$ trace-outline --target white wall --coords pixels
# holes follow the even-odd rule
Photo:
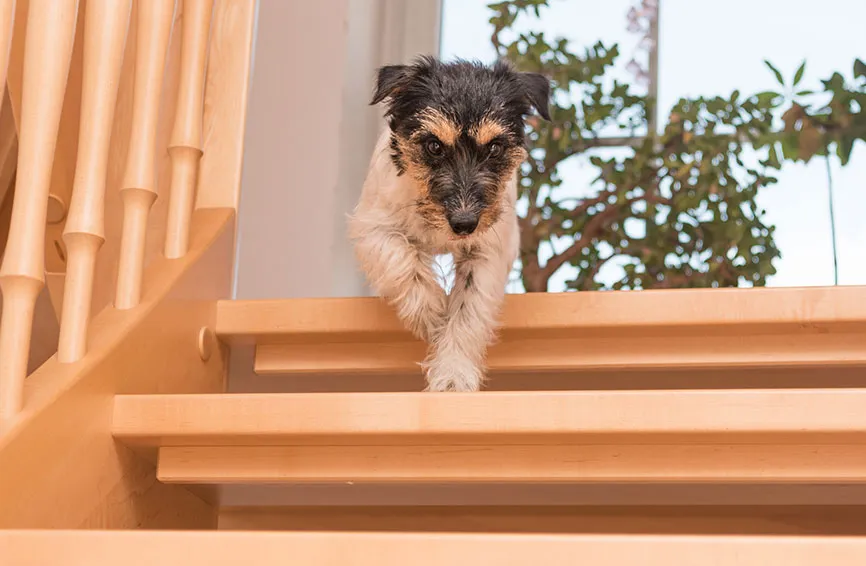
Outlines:
[[[260,0],[254,65],[249,104],[239,224],[236,295],[238,299],[368,295],[345,235],[345,215],[354,207],[381,122],[379,108],[369,106],[375,70],[379,65],[409,60],[416,53],[438,53],[440,0],[328,0],[323,2],[274,0]]]

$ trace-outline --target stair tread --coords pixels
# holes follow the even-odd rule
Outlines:
[[[34,566],[84,563],[96,566],[121,563],[127,566],[159,564],[166,566],[206,564],[212,566],[235,564],[252,560],[257,564],[307,564],[319,566],[380,566],[412,564],[416,566],[478,563],[508,565],[535,563],[541,558],[548,565],[572,565],[577,560],[602,566],[689,564],[711,564],[719,566],[802,566],[820,564],[827,566],[845,566],[866,562],[866,537],[686,535],[571,535],[411,533],[195,531],[68,531],[58,530],[16,531],[0,531],[0,556],[13,557],[13,563]]]
[[[866,367],[866,287],[825,287],[804,289],[776,288],[577,293],[539,293],[506,296],[499,340],[489,348],[487,364],[491,374],[500,375],[516,372],[616,372],[642,370],[697,369],[813,368],[817,372],[827,368]],[[347,382],[364,375],[421,375],[418,363],[425,358],[426,346],[408,333],[385,302],[375,297],[219,301],[216,330],[221,339],[232,345],[256,345],[254,372],[263,375],[345,376]]]
[[[519,336],[594,333],[604,329],[612,330],[614,336],[621,336],[623,328],[664,329],[703,327],[732,327],[761,326],[769,329],[818,333],[822,330],[811,325],[858,324],[861,330],[866,323],[866,286],[837,286],[839,287],[695,289],[599,292],[591,293],[536,293],[507,295],[502,314],[503,333]],[[385,301],[372,297],[348,297],[344,298],[307,298],[218,301],[216,333],[227,340],[254,341],[260,344],[303,342],[324,336],[367,340],[376,335],[408,338],[408,334]]]
[[[862,441],[866,428],[866,389],[802,389],[778,390],[577,391],[553,392],[417,393],[249,394],[118,395],[114,403],[113,435],[130,443],[158,445],[220,444],[319,443],[356,443],[375,438],[398,444],[443,436],[485,437],[507,441],[561,442],[568,435],[588,440],[595,435],[636,435],[645,438],[656,434],[671,441],[675,436],[692,437],[698,433],[719,437],[754,437],[768,434],[794,437],[811,435],[824,440]]]
[[[166,483],[210,485],[245,484],[502,484],[590,484],[604,486],[627,484],[800,485],[861,485],[866,477],[866,389],[831,389],[823,390],[748,390],[480,393],[476,394],[380,393],[288,394],[137,395],[116,396],[112,429],[115,438],[136,449],[158,448],[157,478]]]

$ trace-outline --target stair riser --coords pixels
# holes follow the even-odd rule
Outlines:
[[[502,482],[557,483],[719,483],[723,484],[866,483],[866,452],[861,445],[686,445],[454,446],[278,446],[190,447],[164,447],[159,450],[158,478],[165,483],[202,483],[206,484],[327,482],[448,483]]]
[[[866,333],[809,334],[784,335],[706,336],[698,334],[668,336],[650,335],[636,337],[538,339],[511,340],[490,346],[487,364],[491,373],[544,371],[585,372],[604,370],[698,370],[779,368],[812,368],[827,371],[837,368],[853,367],[866,369]],[[419,364],[426,356],[426,346],[419,342],[401,341],[397,342],[365,342],[262,345],[256,348],[254,371],[260,375],[301,374],[327,375],[332,374],[356,376],[394,374],[410,376],[422,374]]]

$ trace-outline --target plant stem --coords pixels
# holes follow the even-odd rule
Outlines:
[[[828,147],[826,159],[826,165],[828,181],[828,189],[829,205],[831,232],[832,246],[832,251],[834,270],[834,285],[838,286],[839,280],[836,229],[834,206],[833,187],[833,181],[829,149]]]

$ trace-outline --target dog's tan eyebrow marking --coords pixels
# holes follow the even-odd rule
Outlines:
[[[459,127],[445,115],[436,109],[427,107],[419,114],[421,123],[423,127],[438,138],[442,143],[452,146],[455,144],[460,132]]]
[[[484,145],[499,136],[507,132],[506,127],[499,122],[488,117],[484,117],[478,124],[470,129],[469,133],[479,145]]]

